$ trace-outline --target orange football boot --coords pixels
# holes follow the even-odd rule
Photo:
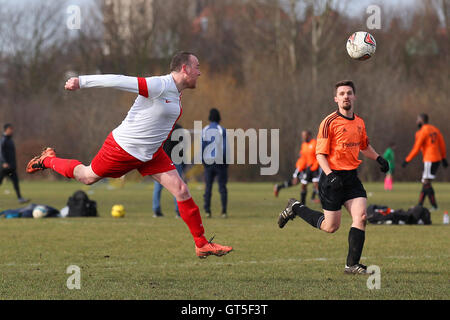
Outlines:
[[[26,172],[32,174],[38,171],[44,170],[46,169],[43,164],[44,159],[48,157],[56,157],[56,154],[54,149],[50,147],[47,147],[42,151],[40,155],[36,156],[31,160],[29,162],[26,169]]]
[[[223,246],[219,244],[213,243],[212,242],[212,241],[214,237],[212,237],[204,246],[200,248],[196,247],[196,254],[199,258],[203,259],[210,255],[220,256],[219,257],[227,254],[233,250],[233,248],[228,246]]]

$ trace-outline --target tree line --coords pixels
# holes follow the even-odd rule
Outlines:
[[[429,114],[431,123],[441,130],[448,145],[450,136],[449,121],[449,49],[448,0],[418,2],[416,9],[405,12],[390,11],[381,6],[381,29],[366,30],[366,12],[350,16],[345,14],[355,1],[269,0],[225,1],[199,0],[142,0],[133,10],[113,8],[122,1],[102,1],[96,0],[82,8],[80,30],[70,30],[66,26],[68,3],[63,1],[33,1],[25,7],[1,5],[0,14],[0,118],[3,123],[12,122],[16,128],[16,144],[19,168],[24,168],[28,160],[45,146],[53,146],[61,156],[77,158],[88,164],[110,131],[122,121],[135,98],[132,94],[105,89],[95,89],[70,93],[62,90],[66,79],[72,75],[107,73],[143,76],[167,74],[171,56],[178,50],[193,51],[199,58],[202,72],[197,89],[183,94],[183,115],[179,122],[185,128],[191,129],[195,120],[207,121],[208,110],[213,107],[221,110],[223,127],[230,128],[280,129],[280,170],[278,176],[261,176],[258,165],[234,165],[230,167],[230,179],[244,181],[270,181],[291,175],[301,143],[301,131],[307,129],[316,134],[321,120],[336,109],[333,99],[334,84],[341,79],[354,79],[357,93],[356,113],[364,118],[371,143],[380,154],[394,141],[397,160],[396,179],[414,181],[420,179],[422,167],[419,155],[405,170],[399,166],[413,146],[417,114],[424,112]],[[375,57],[363,62],[351,60],[345,50],[346,39],[357,30],[370,31],[377,41]],[[364,161],[359,171],[363,180],[380,180],[382,175],[374,161]],[[441,170],[438,180],[450,181],[449,170]]]

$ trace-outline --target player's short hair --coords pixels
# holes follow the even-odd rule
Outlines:
[[[13,127],[11,123],[6,123],[5,125],[4,123],[3,130],[5,131],[9,128]]]
[[[220,112],[215,108],[212,108],[210,111],[208,120],[210,121],[219,123],[221,120]]]
[[[429,118],[428,114],[424,113],[420,113],[422,114],[419,114],[419,116],[422,120],[424,123],[428,123],[429,119]]]
[[[353,89],[353,93],[356,94],[356,91],[355,86],[352,80],[341,80],[335,84],[335,94],[337,93],[337,89],[342,86],[349,86]]]
[[[175,71],[180,71],[183,64],[189,64],[190,62],[189,58],[190,58],[191,55],[195,55],[193,53],[185,51],[181,51],[181,52],[176,53],[173,57],[170,64],[170,72]]]

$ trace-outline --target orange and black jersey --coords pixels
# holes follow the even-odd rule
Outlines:
[[[434,126],[429,124],[425,124],[416,132],[415,139],[415,143],[412,150],[404,161],[409,162],[421,151],[423,156],[423,162],[436,162],[440,161],[446,157],[446,149],[444,140],[442,135],[440,131]]]
[[[324,119],[320,125],[317,137],[316,154],[326,154],[329,165],[332,170],[353,170],[357,168],[362,161],[358,159],[360,150],[364,150],[369,146],[369,141],[366,133],[365,124],[362,118],[354,114],[353,118],[349,118],[342,115],[339,111],[335,111]]]
[[[306,141],[302,143],[301,148],[299,152],[299,157],[296,163],[296,167],[298,171],[302,171],[308,168],[312,171],[316,171],[319,167],[316,157],[315,148],[316,150],[316,140],[314,139],[310,139],[310,141],[306,142]]]
[[[306,158],[306,165],[311,171],[315,171],[317,170],[319,166],[316,157],[316,151],[315,153],[317,143],[316,139],[310,139],[310,141],[302,143],[300,154]]]

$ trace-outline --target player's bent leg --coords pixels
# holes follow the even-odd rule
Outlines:
[[[99,176],[92,170],[91,166],[86,166],[82,164],[78,164],[73,170],[73,178],[80,182],[87,185],[91,185],[97,182],[103,178]]]
[[[313,210],[302,204],[297,200],[292,198],[290,198],[286,207],[279,215],[278,220],[278,224],[280,228],[283,228],[289,220],[293,220],[297,215],[301,218],[306,222],[315,228],[322,229],[323,222],[325,221],[325,215],[321,212]],[[340,226],[338,225],[332,227],[336,229],[332,231],[331,227],[326,229],[334,232]],[[326,220],[329,221],[330,219]],[[340,218],[339,221],[340,224]]]
[[[324,210],[324,218],[320,226],[320,230],[321,230],[328,233],[333,233],[337,231],[339,229],[341,221],[341,217],[342,213],[341,210],[336,211]]]

